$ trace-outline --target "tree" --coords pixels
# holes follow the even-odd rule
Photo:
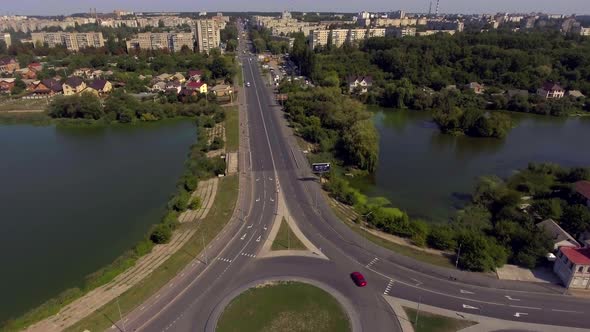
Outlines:
[[[159,225],[155,226],[150,235],[150,239],[153,243],[158,244],[163,244],[169,242],[171,238],[172,234],[172,230],[167,225],[161,224],[157,224]]]
[[[557,198],[547,199],[537,200],[532,203],[530,211],[544,219],[549,218],[556,220],[561,219],[563,211],[562,206],[565,202]]]
[[[18,76],[15,80],[15,84],[11,92],[11,94],[13,94],[17,95],[21,93],[26,90],[26,85],[23,80],[19,77]]]
[[[49,115],[54,118],[92,119],[96,120],[101,118],[104,114],[100,101],[95,95],[88,93],[84,93],[80,95],[66,96],[59,96],[54,99],[49,106]]]
[[[461,246],[461,253],[458,262],[460,267],[472,271],[490,271],[505,264],[507,259],[507,255],[506,250],[492,239],[483,235],[483,234],[471,231],[464,231],[459,235],[458,242]]]
[[[590,230],[590,210],[586,206],[579,204],[567,206],[564,210],[562,217],[560,221],[560,225],[569,233],[577,239],[584,231]]]
[[[455,233],[449,226],[445,225],[438,225],[431,228],[430,232],[427,238],[427,242],[430,247],[441,250],[453,250],[456,246]]]
[[[353,163],[357,165],[362,169],[368,170],[369,172],[373,172],[377,168],[378,152],[379,148],[378,143],[378,135],[374,126],[370,120],[364,120],[353,124],[344,134],[342,138],[343,150],[347,152],[346,157]]]

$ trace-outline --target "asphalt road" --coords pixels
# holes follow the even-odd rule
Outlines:
[[[245,89],[247,120],[247,129],[244,133],[249,141],[250,153],[240,164],[246,172],[241,183],[240,202],[244,208],[244,217],[234,220],[206,252],[206,258],[201,257],[141,306],[113,325],[113,329],[129,331],[213,331],[215,322],[212,318],[228,295],[247,284],[272,277],[292,276],[315,280],[328,285],[340,293],[351,303],[359,318],[363,331],[395,331],[400,329],[396,317],[383,299],[384,294],[460,312],[465,312],[508,320],[546,324],[590,328],[590,307],[587,300],[561,295],[563,289],[539,284],[500,281],[493,278],[427,265],[397,254],[373,244],[351,230],[333,215],[330,208],[319,192],[319,185],[310,171],[306,158],[297,146],[273,97],[271,89],[263,79],[256,60],[244,55],[240,50],[244,79],[252,85]],[[259,259],[255,257],[268,235],[277,207],[277,184],[285,198],[287,206],[303,232],[330,260],[325,260],[303,257],[280,257]],[[369,285],[363,289],[355,287],[348,275],[353,271],[361,271],[367,279]],[[241,40],[240,48],[246,47]]]

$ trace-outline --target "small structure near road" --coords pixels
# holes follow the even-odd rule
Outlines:
[[[553,219],[547,219],[535,225],[540,229],[544,230],[547,235],[550,236],[554,246],[554,250],[557,251],[561,247],[573,247],[575,248],[580,246],[578,242],[573,237],[557,224]]]
[[[582,248],[560,247],[557,255],[557,259],[554,266],[554,271],[560,278],[563,284],[566,288],[570,288],[590,290],[590,248]]]

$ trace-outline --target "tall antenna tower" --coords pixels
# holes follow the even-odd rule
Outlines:
[[[436,9],[436,11],[435,14],[437,18],[439,15],[439,6],[440,0],[437,0]]]
[[[431,15],[432,5],[432,1],[430,1],[429,9],[428,14],[429,17]]]

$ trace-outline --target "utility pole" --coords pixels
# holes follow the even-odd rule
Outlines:
[[[287,226],[286,224],[287,228],[288,244],[288,250],[290,250],[290,228],[288,222],[288,214],[287,216],[287,220],[286,218]]]
[[[455,263],[455,267],[458,268],[458,264],[460,256],[461,249],[462,243],[460,243],[458,249],[458,251]]]
[[[117,302],[118,310],[120,315],[120,319],[122,323],[123,332],[126,332],[125,323],[123,319],[121,311],[119,302],[119,298],[117,296]]]
[[[417,328],[418,330],[418,321],[420,312],[421,296],[419,296],[419,301],[418,303],[416,316],[414,325],[416,330]]]

